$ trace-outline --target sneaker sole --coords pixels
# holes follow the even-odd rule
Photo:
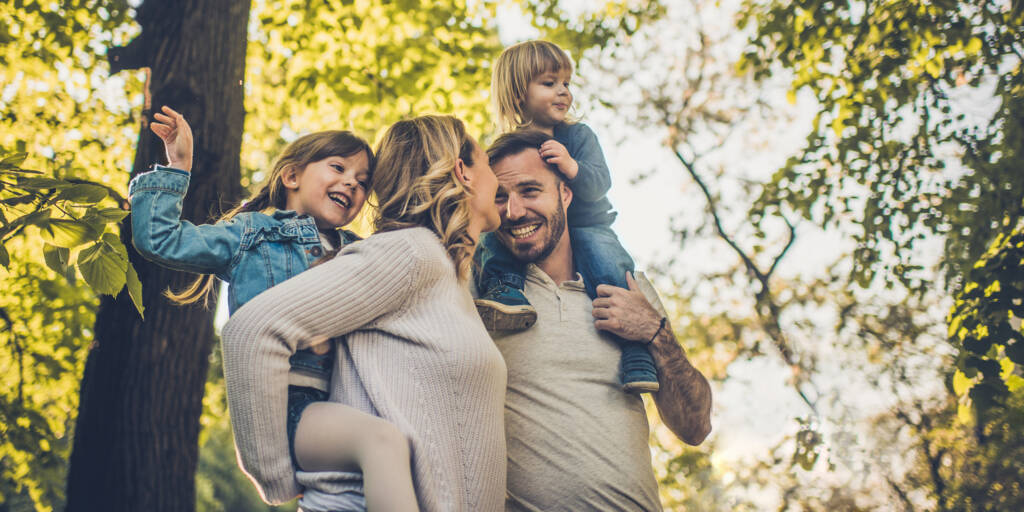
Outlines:
[[[622,389],[626,392],[637,394],[657,392],[660,388],[660,384],[656,381],[640,381],[636,382],[630,382],[623,385]]]
[[[533,326],[537,318],[536,310],[531,306],[527,305],[517,306],[512,306],[489,300],[477,299],[475,302],[478,313],[488,331],[521,331]]]

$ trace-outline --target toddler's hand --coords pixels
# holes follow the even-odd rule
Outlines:
[[[192,164],[193,150],[193,137],[190,127],[181,114],[166,106],[162,106],[163,113],[155,113],[154,117],[155,121],[149,124],[151,129],[164,143],[168,160],[168,166],[190,172]]]
[[[564,145],[553,139],[543,143],[540,149],[540,156],[548,163],[556,166],[565,177],[570,180],[574,179],[578,173],[578,164],[569,154]]]

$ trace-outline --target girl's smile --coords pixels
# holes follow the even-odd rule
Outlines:
[[[333,230],[348,224],[354,219],[364,204],[367,195],[369,172],[369,160],[364,150],[347,156],[332,156],[309,164],[302,170],[288,169],[282,175],[282,182],[287,190],[286,208],[312,217],[321,231]]]

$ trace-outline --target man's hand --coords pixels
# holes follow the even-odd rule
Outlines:
[[[568,151],[564,145],[553,139],[549,139],[540,146],[540,155],[544,161],[551,165],[555,165],[564,176],[569,180],[574,180],[578,173],[578,163],[570,156]]]
[[[596,290],[598,297],[593,302],[593,314],[596,329],[607,331],[624,339],[646,343],[654,337],[660,325],[661,316],[645,297],[631,274],[626,272],[626,281],[629,288],[625,289],[605,284],[598,285]]]
[[[155,121],[149,124],[151,129],[164,143],[168,160],[168,166],[190,172],[192,167],[193,147],[193,137],[190,127],[181,114],[166,106],[162,106],[163,113],[155,113],[154,117]]]
[[[705,377],[691,365],[669,324],[662,326],[661,315],[645,297],[631,274],[626,272],[627,289],[606,285],[599,285],[597,289],[598,298],[593,301],[593,314],[597,328],[617,335],[624,339],[647,343],[657,369],[660,388],[653,396],[656,406],[665,425],[683,441],[691,445],[699,445],[710,432],[711,389]]]

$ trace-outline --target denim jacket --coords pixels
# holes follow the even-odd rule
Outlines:
[[[138,252],[146,258],[168,268],[196,273],[211,274],[228,283],[228,306],[231,313],[261,292],[305,270],[325,252],[314,220],[308,216],[279,210],[270,215],[257,212],[240,213],[231,219],[211,224],[196,225],[181,219],[182,202],[188,187],[190,174],[181,170],[155,165],[155,170],[138,175],[130,183],[129,190],[132,206],[133,243]],[[293,373],[298,365],[321,377],[324,370],[329,379],[330,360],[311,360],[304,350],[292,357]],[[357,240],[358,236],[348,231],[338,230],[342,244]]]

